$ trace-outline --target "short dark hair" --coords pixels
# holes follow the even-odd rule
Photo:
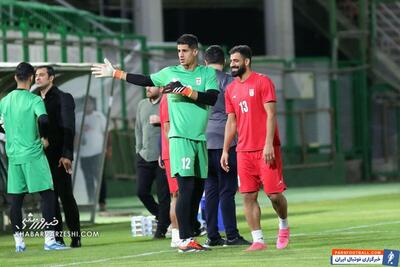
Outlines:
[[[239,53],[245,58],[246,58],[250,59],[250,63],[251,63],[252,53],[251,48],[249,46],[245,45],[237,45],[230,49],[229,54]]]
[[[55,76],[55,71],[53,67],[48,65],[41,65],[43,66],[38,66],[35,71],[35,72],[39,69],[46,68],[47,70],[48,75],[49,77],[54,76]]]
[[[225,57],[223,49],[218,45],[210,45],[206,50],[204,55],[204,59],[206,60],[208,64],[219,64],[224,65],[225,61]]]
[[[18,81],[23,82],[24,82],[28,81],[29,78],[34,75],[34,69],[32,65],[26,62],[22,62],[18,64],[15,71],[15,75]]]
[[[198,47],[198,39],[195,35],[191,34],[182,34],[177,40],[177,44],[185,44],[189,46],[189,47],[193,49],[197,49]]]

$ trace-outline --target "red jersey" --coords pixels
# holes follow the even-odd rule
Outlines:
[[[161,158],[162,160],[169,159],[169,142],[168,138],[165,133],[164,128],[164,124],[165,122],[169,122],[169,116],[168,107],[167,94],[166,94],[164,95],[163,95],[161,100],[160,103],[160,113],[161,133]]]
[[[252,72],[248,78],[243,83],[238,79],[236,79],[227,86],[225,94],[226,113],[235,113],[237,124],[238,138],[237,151],[254,151],[261,150],[264,148],[266,136],[266,126],[267,114],[263,105],[267,102],[276,102],[276,96],[273,82],[267,77],[261,74],[254,72]],[[280,145],[278,127],[276,123],[275,128],[273,144],[275,146]]]

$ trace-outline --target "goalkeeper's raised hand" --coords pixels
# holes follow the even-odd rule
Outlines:
[[[106,58],[104,60],[104,64],[93,64],[91,68],[92,74],[93,75],[97,78],[108,77],[113,77],[119,79],[121,79],[123,75],[123,71],[116,69],[112,66],[111,62]]]
[[[194,90],[190,87],[188,86],[184,86],[178,81],[174,81],[176,82],[171,82],[166,86],[162,89],[162,93],[165,94],[169,93],[178,94],[185,95],[183,96],[189,97],[192,95],[193,91]]]

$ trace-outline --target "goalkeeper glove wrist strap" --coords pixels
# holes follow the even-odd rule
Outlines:
[[[193,89],[191,87],[188,86],[183,90],[182,94],[185,95],[185,96],[190,98],[193,92]]]
[[[115,78],[121,80],[123,76],[124,72],[121,70],[116,69],[116,70],[113,71],[113,78]]]

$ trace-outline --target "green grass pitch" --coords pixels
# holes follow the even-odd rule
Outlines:
[[[330,257],[332,248],[373,249],[393,249],[400,250],[400,183],[390,184],[379,184],[299,188],[289,189],[286,193],[289,205],[289,222],[292,235],[288,249],[276,250],[275,243],[278,221],[266,196],[260,193],[259,198],[262,209],[262,226],[268,246],[268,250],[249,253],[243,251],[245,247],[216,248],[208,252],[181,254],[169,247],[170,239],[158,241],[145,237],[131,237],[129,217],[121,218],[99,218],[97,225],[84,225],[83,230],[97,231],[100,236],[95,238],[83,238],[83,248],[64,251],[43,251],[43,238],[26,238],[27,252],[14,253],[14,242],[10,233],[0,233],[0,266],[158,266],[253,266],[330,266]],[[138,211],[139,201],[133,197],[124,199],[112,199],[108,202],[111,208]],[[237,194],[238,226],[242,235],[248,239],[252,239],[243,215],[241,196]],[[203,236],[200,241],[205,241]]]

